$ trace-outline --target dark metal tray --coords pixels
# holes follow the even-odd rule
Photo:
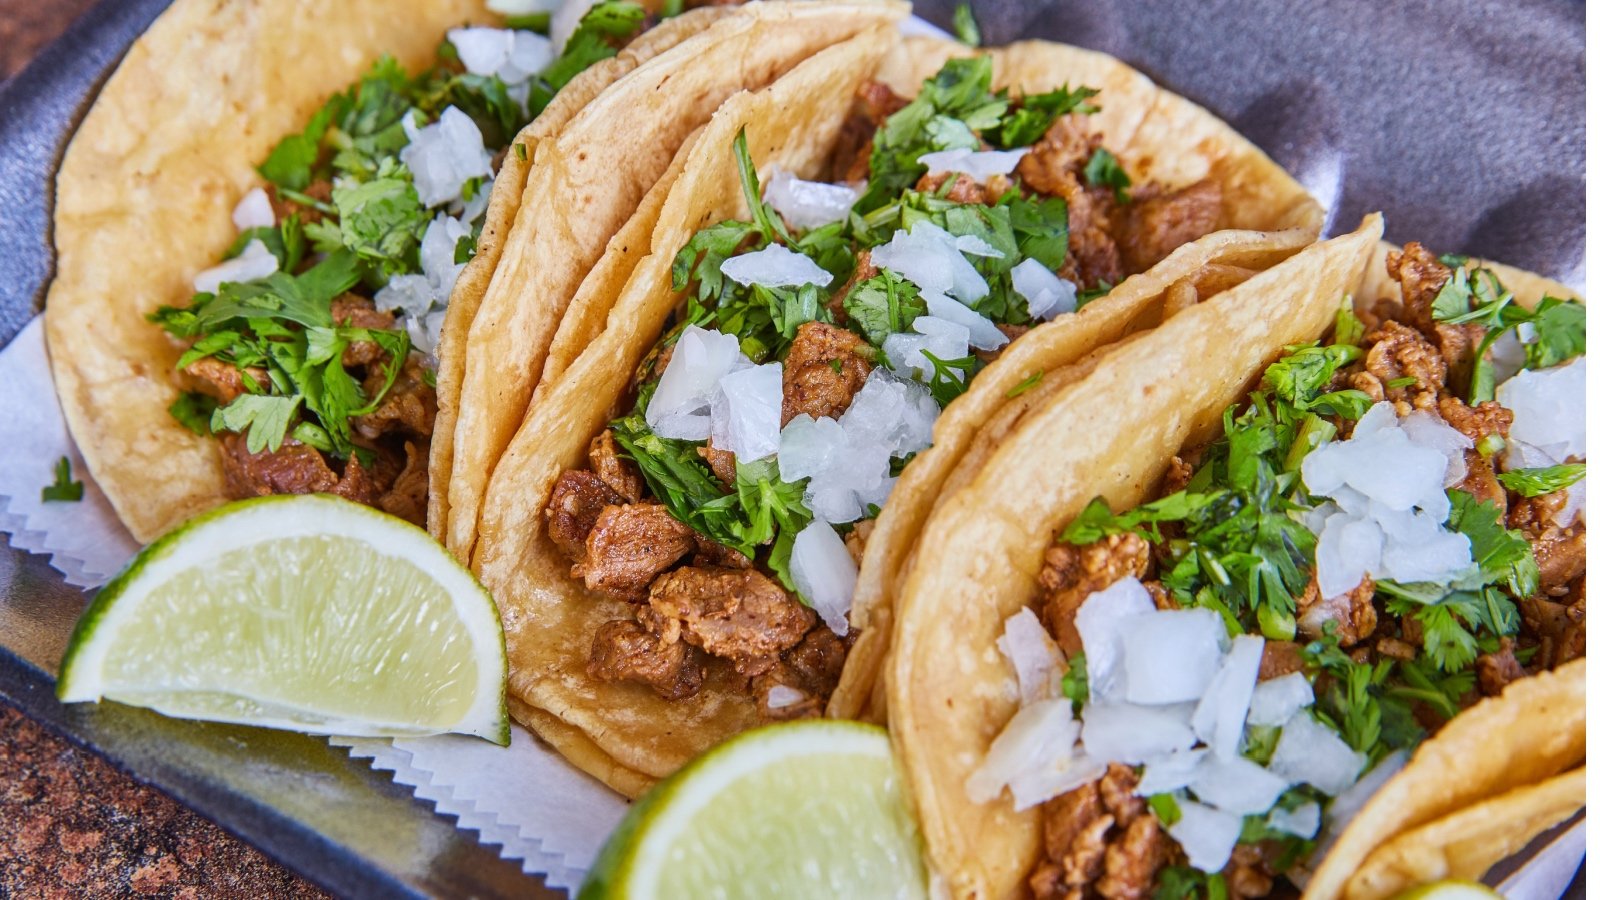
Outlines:
[[[1391,241],[1420,240],[1434,248],[1482,255],[1578,284],[1584,272],[1584,9],[1576,0],[1399,0],[1379,6],[1364,0],[1211,0],[1179,4],[1154,0],[974,0],[988,42],[1048,37],[1112,52],[1221,115],[1314,189],[1330,210],[1330,232],[1348,230],[1367,210],[1385,211]],[[433,896],[526,897],[552,893],[388,779],[320,740],[247,728],[180,722],[119,705],[65,708],[53,699],[54,672],[74,620],[87,599],[41,560],[0,542],[0,695],[36,719],[172,795],[339,897]],[[49,226],[54,172],[68,140],[103,79],[169,0],[107,0],[0,90],[0,346],[40,311],[53,264]],[[923,17],[948,28],[952,0],[917,3]]]

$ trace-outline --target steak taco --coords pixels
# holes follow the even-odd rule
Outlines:
[[[555,341],[581,347],[557,378],[544,383],[490,482],[472,565],[499,600],[507,623],[511,694],[583,735],[608,761],[578,760],[619,788],[666,775],[709,745],[761,721],[819,714],[827,706],[855,634],[849,622],[859,554],[901,471],[952,416],[975,423],[1016,385],[1160,318],[1150,304],[1122,300],[1120,292],[1148,296],[1215,261],[1219,278],[1243,278],[1309,243],[1322,214],[1303,190],[1241,137],[1106,56],[1038,43],[979,53],[946,42],[899,41],[885,32],[825,49],[764,89],[732,97],[678,158],[647,245],[624,276],[613,247],[581,286]],[[1231,231],[1164,270],[1161,262],[1183,245],[1220,229],[1289,229],[1288,234]],[[1108,310],[1076,327],[1078,303]]]
[[[440,489],[433,496],[429,528],[462,560],[470,558],[485,487],[496,463],[521,421],[546,363],[547,350],[576,291],[620,227],[632,219],[635,230],[652,226],[662,192],[652,192],[685,139],[733,92],[760,87],[816,51],[866,29],[897,22],[907,14],[905,4],[875,0],[770,0],[743,5],[731,14],[707,8],[718,19],[678,23],[673,45],[637,62],[632,72],[595,95],[532,151],[532,170],[516,202],[519,208],[503,254],[478,302],[458,309],[448,324],[454,342],[441,382],[456,404],[443,406],[441,430],[452,432],[434,451],[430,473]],[[617,254],[627,258],[629,241],[623,240]]]
[[[1511,270],[1432,255],[1416,244],[1385,254],[1368,270],[1382,224],[1373,216],[1356,233],[1325,242],[1103,354],[1092,371],[1037,404],[927,522],[905,581],[886,682],[891,731],[905,763],[933,867],[957,896],[1263,896],[1298,885],[1311,897],[1386,896],[1421,879],[1474,876],[1582,804],[1583,716],[1583,307],[1563,288]],[[1493,844],[1474,841],[1499,810],[1520,816],[1500,822]]]
[[[331,492],[422,523],[429,504],[429,442],[454,423],[465,342],[445,326],[449,307],[458,323],[478,309],[505,249],[521,241],[514,226],[542,147],[627,73],[689,38],[702,39],[738,11],[722,7],[693,10],[646,30],[655,17],[638,3],[610,0],[589,8],[558,47],[527,18],[502,20],[473,2],[420,2],[397,12],[356,3],[330,19],[306,15],[288,3],[174,4],[137,43],[102,91],[69,149],[59,175],[55,241],[60,255],[45,314],[52,364],[67,420],[93,471],[129,530],[143,541],[226,499],[274,493]],[[118,249],[162,236],[135,280],[105,264]]]

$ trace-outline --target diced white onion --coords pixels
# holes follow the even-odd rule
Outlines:
[[[1031,609],[1024,607],[1006,620],[1004,630],[998,642],[1000,652],[1011,663],[1018,682],[1020,703],[1026,704],[1061,696],[1062,679],[1067,672],[1067,662],[1059,644],[1047,633]]]
[[[652,431],[663,437],[687,440],[705,440],[711,436],[710,406],[718,383],[724,376],[735,370],[749,367],[753,364],[741,354],[737,337],[695,326],[687,327],[675,345],[669,362],[646,409],[646,421]]]
[[[1195,776],[1202,760],[1208,755],[1208,751],[1202,748],[1175,751],[1171,754],[1153,759],[1145,764],[1141,778],[1134,792],[1138,797],[1177,791],[1188,786]]]
[[[429,225],[422,240],[419,255],[422,270],[420,274],[397,275],[391,278],[388,284],[377,292],[374,299],[377,309],[396,310],[413,319],[426,316],[431,309],[446,307],[459,275],[466,265],[454,262],[457,243],[471,233],[471,227],[460,220],[441,213]],[[426,346],[419,345],[426,353],[432,349],[432,343]]]
[[[1090,594],[1076,612],[1074,622],[1084,648],[1091,703],[1124,699],[1126,695],[1126,680],[1122,670],[1122,647],[1121,630],[1126,622],[1140,615],[1155,612],[1154,602],[1146,588],[1135,577],[1129,576],[1114,583],[1104,590]]]
[[[1000,175],[1010,175],[1023,157],[1029,152],[1029,147],[1006,151],[975,151],[968,149],[944,150],[923,154],[916,162],[927,167],[929,174],[956,173],[967,174],[981,181]]]
[[[554,51],[548,38],[526,30],[514,30],[485,27],[454,28],[448,32],[448,39],[456,49],[464,67],[473,75],[499,78],[508,85],[525,81],[547,67],[554,60]]]
[[[769,709],[781,709],[789,707],[803,701],[806,697],[805,693],[786,685],[778,684],[769,689],[766,696],[766,704]]]
[[[964,304],[942,295],[935,294],[925,298],[929,315],[966,328],[970,345],[980,350],[989,351],[998,350],[1011,340],[990,320]]]
[[[263,188],[257,187],[247,192],[239,201],[232,213],[232,220],[236,228],[241,232],[254,228],[272,227],[276,220],[270,200]]]
[[[490,10],[505,16],[523,16],[543,12],[553,12],[561,6],[561,0],[487,0],[486,7]]]
[[[889,242],[873,248],[870,259],[873,265],[896,272],[917,285],[921,296],[951,296],[969,305],[988,294],[988,285],[963,253],[984,256],[1000,256],[1000,252],[973,235],[954,236],[930,222],[918,220],[909,231],[896,231]]]
[[[410,143],[400,151],[401,160],[412,173],[417,193],[424,206],[433,207],[459,200],[465,183],[472,178],[486,177],[492,174],[490,154],[485,150],[481,132],[469,116],[454,106],[446,108],[436,123],[420,128],[413,123],[411,114],[402,117],[402,124]]]
[[[263,279],[278,271],[278,260],[260,239],[251,239],[239,255],[216,266],[203,271],[196,275],[193,281],[194,291],[202,293],[213,293],[224,283],[243,283]]]
[[[1292,811],[1286,811],[1281,807],[1273,809],[1267,818],[1267,828],[1305,839],[1315,838],[1320,827],[1321,811],[1317,803],[1308,801],[1303,803]]]
[[[968,355],[970,333],[966,327],[932,316],[920,316],[912,322],[913,333],[889,334],[882,347],[895,373],[905,378],[916,378],[930,383],[934,377],[934,365],[927,355],[946,361],[960,359]],[[957,369],[954,376],[959,380],[964,378],[964,373]]]
[[[1586,357],[1581,358],[1554,368],[1523,371],[1498,387],[1495,398],[1515,415],[1508,434],[1511,440],[1533,445],[1558,462],[1565,462],[1570,456],[1586,460],[1585,415],[1585,385]]]
[[[1027,300],[1029,316],[1035,319],[1050,320],[1060,315],[1075,311],[1077,303],[1077,287],[1072,281],[1060,277],[1031,257],[1025,259],[1011,270],[1010,275],[1014,289]]]
[[[1126,679],[1128,702],[1155,705],[1199,700],[1220,667],[1227,633],[1220,616],[1211,609],[1194,608],[1182,610],[1152,612],[1129,619],[1121,625],[1123,672]]]
[[[713,446],[732,452],[738,461],[748,463],[777,453],[779,449],[782,400],[782,365],[775,362],[763,365],[737,369],[719,379],[711,402],[711,439]]]
[[[1413,444],[1434,449],[1445,455],[1448,462],[1444,483],[1448,488],[1457,485],[1465,478],[1467,471],[1463,452],[1473,446],[1473,442],[1446,422],[1436,413],[1431,410],[1414,410],[1400,422],[1400,426]]]
[[[1219,872],[1226,866],[1242,830],[1243,820],[1239,815],[1216,809],[1207,805],[1179,799],[1177,805],[1180,815],[1179,819],[1166,829],[1182,848],[1190,864],[1208,874]]]
[[[791,287],[812,284],[825,287],[831,282],[832,276],[804,254],[789,250],[776,242],[760,250],[732,257],[721,263],[720,272],[742,285],[758,284],[765,287]]]
[[[964,786],[968,799],[975,804],[985,803],[997,798],[1006,786],[1044,770],[1063,772],[1070,768],[1075,755],[1074,748],[1081,727],[1073,715],[1071,701],[1059,697],[1022,706],[991,744],[983,762],[967,779]],[[1050,798],[1030,799],[1037,803]]]
[[[1313,703],[1315,698],[1311,685],[1301,672],[1293,672],[1257,684],[1250,702],[1247,723],[1252,726],[1281,726],[1297,711]]]
[[[550,22],[549,35],[553,50],[558,54],[562,52],[583,18],[591,8],[598,4],[601,0],[563,0],[552,14]]]
[[[1234,640],[1218,671],[1207,686],[1196,709],[1192,724],[1198,737],[1219,756],[1236,755],[1242,736],[1247,713],[1254,691],[1265,642],[1260,635],[1241,635]]]
[[[1091,700],[1083,709],[1083,743],[1088,754],[1098,760],[1109,762],[1140,763],[1190,748],[1195,743],[1195,736],[1188,723],[1193,709],[1192,703],[1155,707],[1116,702],[1097,703]]]
[[[815,228],[845,219],[861,193],[851,186],[803,180],[792,173],[780,168],[774,171],[765,188],[765,198],[784,218],[790,226],[805,229]]]
[[[1302,710],[1292,715],[1283,727],[1268,769],[1293,784],[1308,784],[1329,795],[1337,795],[1350,788],[1359,776],[1366,763],[1366,757],[1347,746],[1335,732],[1314,718],[1309,712]]]
[[[856,565],[843,541],[830,525],[814,520],[796,535],[790,559],[790,570],[798,590],[833,632],[841,636],[848,632],[847,618],[858,572]]]
[[[1237,756],[1222,756],[1212,752],[1200,763],[1194,777],[1188,786],[1197,798],[1219,809],[1242,815],[1252,815],[1266,812],[1272,808],[1279,797],[1290,785],[1284,778],[1263,768],[1255,763]]]

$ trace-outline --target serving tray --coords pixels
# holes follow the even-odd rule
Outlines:
[[[1226,119],[1304,182],[1330,211],[1329,233],[1346,231],[1371,209],[1386,212],[1389,238],[1495,259],[1581,286],[1584,273],[1584,9],[1577,0],[1396,0],[1380,7],[1365,0],[1208,0],[1176,5],[1162,0],[973,0],[987,43],[1046,37],[1111,52]],[[120,705],[63,708],[53,697],[54,675],[72,625],[87,599],[38,557],[13,549],[0,534],[0,696],[44,724],[175,797],[335,895],[347,897],[445,896],[560,897],[388,779],[319,739],[248,728],[181,722]],[[108,73],[169,0],[105,0],[0,91],[0,346],[41,310],[53,263],[49,225],[54,171],[73,130]],[[917,2],[918,15],[948,28],[953,1]]]

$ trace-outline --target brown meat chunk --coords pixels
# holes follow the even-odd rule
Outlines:
[[[621,599],[637,601],[645,600],[655,577],[694,548],[693,530],[677,520],[659,502],[608,506],[601,512],[586,540],[584,558],[573,567],[573,577],[582,578],[588,589]]]
[[[1100,136],[1087,130],[1087,119],[1081,116],[1060,117],[1018,163],[1017,173],[1025,185],[1037,193],[1066,197],[1078,184],[1077,174],[1081,171],[1100,144]]]
[[[1530,542],[1535,560],[1539,568],[1540,584],[1547,592],[1552,587],[1565,585],[1585,573],[1586,529],[1580,526],[1566,531],[1550,532],[1531,538]]]
[[[1099,895],[1110,900],[1136,900],[1150,896],[1158,872],[1165,866],[1170,853],[1171,842],[1161,828],[1158,819],[1152,814],[1146,813],[1137,817],[1106,848],[1104,856],[1104,874],[1095,884]]]
[[[354,454],[345,462],[343,474],[331,491],[335,495],[363,505],[377,507],[381,498],[400,472],[399,462],[388,452],[380,449],[372,451],[372,463],[370,467],[363,463],[360,455]]]
[[[799,643],[816,622],[815,615],[769,578],[754,569],[735,569],[683,567],[656,578],[649,591],[651,631],[674,639],[680,632],[684,640],[707,653],[730,660],[741,674],[752,677],[772,668],[781,652]]]
[[[372,441],[388,434],[400,434],[412,437],[430,437],[437,410],[436,390],[424,380],[421,365],[415,356],[406,361],[392,386],[372,413],[352,418],[352,426],[356,433]],[[369,399],[383,389],[385,381],[382,367],[372,367],[363,385]]]
[[[1476,406],[1470,406],[1454,396],[1445,396],[1438,400],[1438,414],[1451,426],[1475,443],[1491,435],[1497,435],[1502,438],[1507,437],[1513,420],[1512,411],[1503,407],[1496,401],[1485,401]]]
[[[390,488],[378,498],[377,505],[382,510],[419,526],[425,526],[428,496],[428,443],[406,442],[405,447],[406,463]]]
[[[548,531],[552,541],[562,553],[575,562],[582,562],[587,554],[586,540],[606,507],[620,506],[626,501],[593,472],[578,470],[567,470],[558,477],[545,510]]]
[[[1109,536],[1090,545],[1055,544],[1047,550],[1038,581],[1045,592],[1043,608],[1045,626],[1069,656],[1082,650],[1082,642],[1075,626],[1076,612],[1090,594],[1103,590],[1126,576],[1142,577],[1149,563],[1149,545],[1143,538],[1130,533]]]
[[[694,536],[696,551],[691,564],[698,567],[716,567],[736,569],[749,569],[752,565],[751,559],[739,551],[716,542],[697,532]]]
[[[713,473],[722,484],[730,490],[735,487],[737,480],[737,468],[735,455],[730,451],[714,447],[709,444],[697,447],[695,452],[709,465]]]
[[[611,431],[607,428],[591,441],[588,455],[591,470],[613,491],[629,503],[638,503],[643,493],[642,477],[633,463],[621,456]]]
[[[859,86],[856,92],[856,99],[861,110],[875,127],[879,127],[892,115],[909,104],[909,100],[898,95],[888,84],[870,79]]]
[[[1182,189],[1137,200],[1118,208],[1112,218],[1113,231],[1126,273],[1142,272],[1164,259],[1180,246],[1215,231],[1221,221],[1222,193],[1218,181],[1204,179]]]
[[[1369,332],[1366,339],[1371,345],[1365,360],[1365,375],[1382,383],[1383,399],[1394,402],[1400,415],[1406,415],[1413,409],[1429,409],[1437,405],[1437,396],[1445,384],[1446,368],[1438,349],[1417,330],[1390,320]],[[1370,380],[1357,375],[1352,381],[1355,386],[1371,394]],[[1415,383],[1389,386],[1391,382],[1404,378],[1415,379]]]
[[[1480,692],[1485,696],[1497,696],[1513,681],[1524,676],[1526,673],[1519,661],[1515,658],[1515,644],[1509,637],[1502,637],[1498,648],[1494,653],[1482,654],[1477,658],[1476,667]]]
[[[919,192],[934,194],[944,191],[942,198],[955,203],[966,204],[994,204],[1012,187],[1011,179],[1000,174],[981,182],[970,174],[930,170],[919,179],[914,189]]]
[[[1068,191],[1063,195],[1067,203],[1069,232],[1068,242],[1070,255],[1059,274],[1074,281],[1081,290],[1093,290],[1103,285],[1114,285],[1122,280],[1126,272],[1119,248],[1112,233],[1111,215],[1114,204],[1113,194],[1108,189],[1083,187],[1074,176],[1068,176]]]
[[[598,629],[592,642],[587,668],[590,677],[603,681],[635,681],[649,686],[660,696],[669,700],[685,699],[697,693],[703,684],[705,671],[693,650],[681,641],[665,641],[633,621],[615,620],[604,624]]]
[[[780,663],[758,677],[752,687],[752,693],[760,703],[763,717],[768,720],[783,721],[820,715],[839,680],[848,650],[847,642],[822,624],[811,630],[800,643],[783,652]],[[776,707],[769,705],[767,699],[772,689],[781,685],[802,695],[799,701]]]
[[[1224,872],[1230,898],[1258,898],[1267,896],[1272,890],[1274,878],[1270,865],[1270,859],[1262,844],[1240,844],[1235,846]]]
[[[1082,896],[1082,885],[1067,885],[1063,861],[1070,852],[1075,838],[1092,824],[1103,818],[1115,820],[1105,815],[1097,784],[1089,783],[1050,800],[1044,806],[1044,848],[1041,860],[1029,880],[1029,886],[1035,900],[1058,900],[1071,896]]]
[[[231,500],[279,494],[330,493],[338,485],[339,478],[316,449],[291,438],[285,439],[276,452],[265,448],[259,453],[251,453],[247,446],[247,436],[240,434],[227,433],[219,435],[227,493]]]
[[[242,395],[251,392],[246,376],[253,380],[258,390],[266,387],[270,383],[266,370],[258,367],[252,367],[242,371],[233,365],[212,357],[204,357],[193,362],[182,370],[186,387],[214,398],[224,405]]]
[[[1376,584],[1367,575],[1356,588],[1336,598],[1323,598],[1313,569],[1304,592],[1297,600],[1297,619],[1300,633],[1311,639],[1321,638],[1326,621],[1333,621],[1341,647],[1351,646],[1369,637],[1377,627],[1377,614],[1372,602]]]
[[[1145,802],[1133,793],[1141,777],[1133,768],[1119,763],[1113,763],[1108,766],[1107,773],[1099,780],[1098,785],[1103,805],[1108,812],[1112,813],[1119,828],[1128,828],[1136,818],[1145,812]]]
[[[858,567],[861,565],[868,542],[876,524],[876,519],[864,519],[854,524],[851,530],[844,538],[847,550]]]
[[[816,418],[841,416],[848,408],[852,399],[865,383],[873,368],[869,345],[854,333],[813,320],[800,326],[783,365],[783,397],[781,422],[785,424],[798,414],[807,414]]]
[[[1468,449],[1464,453],[1467,474],[1462,482],[1455,487],[1472,495],[1479,503],[1491,503],[1503,513],[1508,505],[1506,492],[1496,475],[1493,464],[1474,450]]]
[[[1268,640],[1265,644],[1262,660],[1258,674],[1258,681],[1265,681],[1295,672],[1304,671],[1305,661],[1298,644],[1292,641]]]
[[[1391,251],[1386,258],[1386,269],[1390,278],[1398,283],[1401,289],[1402,321],[1416,328],[1424,328],[1433,321],[1432,304],[1439,291],[1450,279],[1452,271],[1418,243],[1410,242],[1400,251]]]

